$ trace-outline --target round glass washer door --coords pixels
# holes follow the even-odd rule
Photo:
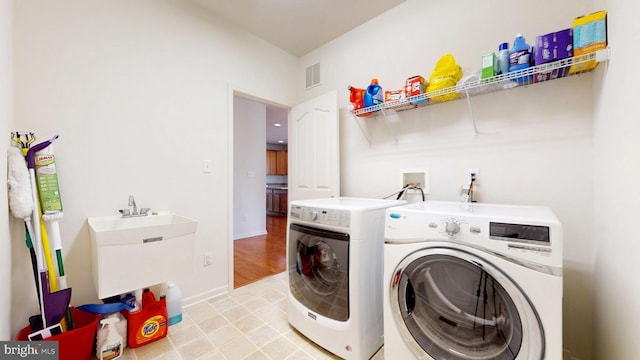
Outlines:
[[[288,240],[289,284],[290,292],[295,299],[311,311],[337,321],[348,321],[349,315],[349,234],[341,233],[291,223]]]
[[[505,360],[521,358],[532,359],[542,359],[544,352],[544,342],[543,329],[538,316],[524,293],[506,274],[484,259],[466,251],[447,247],[433,247],[415,252],[406,257],[395,269],[390,289],[392,313],[404,340],[419,359],[428,358],[454,360]]]

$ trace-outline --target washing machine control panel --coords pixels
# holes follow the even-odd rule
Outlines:
[[[385,244],[401,244],[439,242],[443,243],[451,242],[497,253],[524,261],[558,268],[562,268],[562,225],[547,207],[506,205],[476,204],[461,204],[450,202],[427,202],[409,204],[404,206],[387,209],[385,221]]]
[[[464,242],[481,246],[487,246],[491,243],[503,243],[510,249],[520,249],[545,253],[550,253],[550,226],[545,226],[506,222],[497,222],[483,217],[463,216],[439,216],[435,214],[424,214],[417,216],[410,214],[394,213],[387,218],[385,229],[385,238],[393,242],[404,242],[403,239],[410,243],[414,239],[439,239],[451,241]],[[497,248],[503,248],[503,245],[496,245]],[[525,243],[520,246],[516,243]]]
[[[289,217],[298,220],[312,223],[346,228],[350,228],[351,213],[349,210],[333,209],[329,209],[296,205],[292,205],[290,210]]]
[[[469,219],[457,217],[448,217],[444,218],[441,218],[436,222],[438,226],[434,228],[438,234],[447,236],[449,239],[464,240],[470,234],[477,234],[481,232],[481,227],[470,223]]]
[[[488,231],[488,222],[480,219],[468,217],[462,217],[440,216],[433,214],[422,216],[414,216],[406,214],[391,214],[386,222],[386,236],[402,243],[402,238],[410,239],[423,238],[445,238],[449,240],[466,241],[477,241],[479,235],[487,235]]]
[[[445,222],[445,229],[446,233],[450,236],[452,236],[460,232],[460,227],[459,223],[455,220],[449,220]]]

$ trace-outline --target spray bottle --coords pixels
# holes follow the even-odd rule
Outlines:
[[[122,336],[118,332],[114,325],[121,320],[117,317],[108,317],[101,320],[100,323],[102,327],[98,332],[96,343],[96,358],[100,360],[114,360],[121,357],[123,350]]]

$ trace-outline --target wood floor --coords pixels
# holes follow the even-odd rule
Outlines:
[[[234,288],[240,287],[277,273],[283,272],[286,267],[286,234],[287,218],[284,216],[271,216],[267,215],[266,224],[267,235],[257,236],[233,241],[234,247]]]

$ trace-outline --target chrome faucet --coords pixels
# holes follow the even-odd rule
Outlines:
[[[133,196],[134,195],[130,195],[129,198],[128,202],[128,206],[132,206],[133,207],[132,211],[131,209],[120,209],[119,211],[122,215],[123,218],[131,217],[146,216],[148,215],[150,208],[141,208],[139,213],[138,210],[137,205]]]
[[[134,198],[132,194],[131,196],[130,194],[128,202],[128,206],[133,206],[133,210],[131,214],[133,216],[138,215],[138,212],[136,203]]]

